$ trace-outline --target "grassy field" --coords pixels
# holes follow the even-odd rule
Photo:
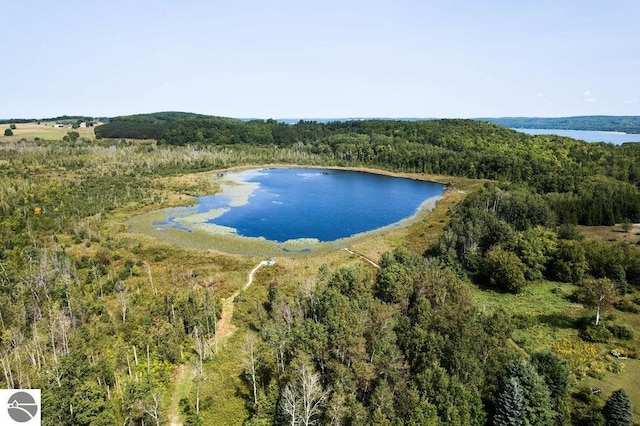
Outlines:
[[[586,237],[610,241],[616,241],[636,244],[640,242],[640,224],[633,224],[629,231],[624,230],[621,224],[617,224],[613,226],[577,226],[577,230]]]
[[[594,312],[585,308],[580,304],[571,302],[569,296],[575,291],[576,286],[546,281],[531,283],[521,294],[504,294],[475,288],[474,297],[476,305],[489,311],[501,309],[514,316],[514,320],[517,327],[512,336],[513,342],[527,354],[549,350],[559,354],[567,360],[574,374],[576,385],[581,384],[602,389],[602,403],[615,389],[624,388],[631,400],[636,418],[640,418],[640,374],[640,360],[634,359],[621,360],[611,355],[612,351],[628,345],[637,346],[639,337],[637,332],[640,328],[640,315],[625,313],[612,309],[606,312],[606,321],[627,324],[636,330],[635,340],[628,343],[614,340],[608,343],[596,344],[583,341],[579,336],[576,327],[576,321],[583,316],[594,316]]]
[[[94,127],[89,127],[73,129],[68,125],[62,128],[56,128],[52,126],[56,123],[50,122],[20,123],[16,124],[16,129],[12,130],[14,136],[4,136],[4,129],[9,128],[9,124],[0,126],[0,141],[15,141],[23,139],[33,139],[38,138],[46,140],[62,140],[65,135],[70,131],[74,131],[78,132],[81,138],[86,138],[92,140],[95,138]]]

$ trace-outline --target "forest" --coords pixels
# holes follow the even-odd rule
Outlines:
[[[111,424],[384,425],[628,425],[639,419],[640,389],[632,377],[640,366],[640,250],[637,224],[640,220],[640,147],[581,142],[564,137],[524,135],[489,123],[470,120],[305,122],[290,125],[270,120],[243,121],[173,112],[117,118],[95,129],[96,139],[0,141],[0,347],[1,387],[43,389],[42,424],[97,425]],[[449,185],[448,194],[426,218],[408,228],[366,240],[352,248],[374,260],[375,266],[345,252],[284,256],[256,273],[256,283],[243,290],[248,273],[261,259],[170,245],[127,230],[127,219],[138,213],[191,203],[194,196],[217,192],[212,174],[235,167],[273,164],[365,168],[437,180]],[[616,238],[599,238],[593,229],[609,226]]]

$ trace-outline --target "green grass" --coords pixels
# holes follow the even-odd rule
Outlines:
[[[602,389],[601,398],[605,401],[613,391],[623,388],[628,395],[632,405],[634,416],[636,421],[640,420],[640,360],[634,359],[620,360],[624,365],[623,371],[618,374],[607,372],[602,379],[598,379],[590,377],[585,378],[584,383],[590,386]]]
[[[593,315],[592,311],[568,300],[568,296],[577,288],[572,285],[546,281],[532,283],[520,294],[503,294],[476,288],[473,295],[476,306],[491,311],[501,308],[514,317],[514,323],[517,327],[512,336],[513,341],[526,353],[531,354],[537,351],[550,350],[559,354],[568,361],[577,383],[582,383],[602,389],[602,398],[606,399],[615,389],[624,388],[631,400],[636,418],[640,418],[640,360],[634,359],[619,360],[611,356],[611,351],[616,348],[627,346],[638,346],[640,327],[640,315],[624,313],[611,309],[605,313],[606,321],[627,324],[634,328],[636,335],[633,342],[622,342],[614,341],[604,344],[587,343],[580,339],[575,320],[585,315]],[[616,362],[625,365],[619,373],[613,372]]]
[[[499,293],[493,291],[480,289],[476,288],[474,292],[474,300],[478,306],[491,310],[498,308],[502,308],[508,313],[516,315],[524,315],[532,317],[541,317],[545,315],[560,314],[573,315],[578,310],[582,308],[582,305],[570,302],[567,297],[574,291],[576,287],[569,284],[546,281],[537,281],[529,284],[522,293],[517,294]]]
[[[242,371],[239,361],[239,355],[244,335],[239,329],[228,339],[224,348],[207,363],[205,370],[205,380],[201,384],[202,405],[207,397],[211,397],[210,404],[205,403],[200,413],[204,425],[241,425],[249,415],[245,405],[245,400],[247,389],[241,378]],[[192,400],[195,400],[195,386],[191,387]]]

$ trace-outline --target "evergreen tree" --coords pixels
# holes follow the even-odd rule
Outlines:
[[[535,367],[539,375],[543,377],[549,389],[552,398],[564,398],[568,391],[570,376],[570,372],[566,363],[561,358],[554,354],[549,352],[538,352],[533,355],[531,362]]]
[[[605,418],[605,424],[608,426],[629,426],[633,424],[633,417],[632,410],[629,398],[625,391],[622,388],[613,392],[607,401],[603,409],[603,413]]]
[[[496,403],[496,411],[493,420],[493,425],[498,426],[517,426],[524,425],[524,420],[525,412],[523,391],[518,381],[515,377],[511,377],[504,385],[502,390],[498,396]]]
[[[505,371],[505,382],[513,378],[517,379],[522,388],[524,399],[525,416],[524,417],[525,424],[533,426],[545,426],[553,423],[553,418],[555,414],[551,402],[550,392],[543,379],[536,371],[530,363],[523,359],[519,359],[506,366]]]

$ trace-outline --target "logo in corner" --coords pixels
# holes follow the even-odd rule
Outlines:
[[[33,397],[29,392],[19,391],[11,395],[8,400],[8,406],[7,408],[9,416],[16,422],[23,423],[30,421],[35,417],[38,411],[38,405]]]

